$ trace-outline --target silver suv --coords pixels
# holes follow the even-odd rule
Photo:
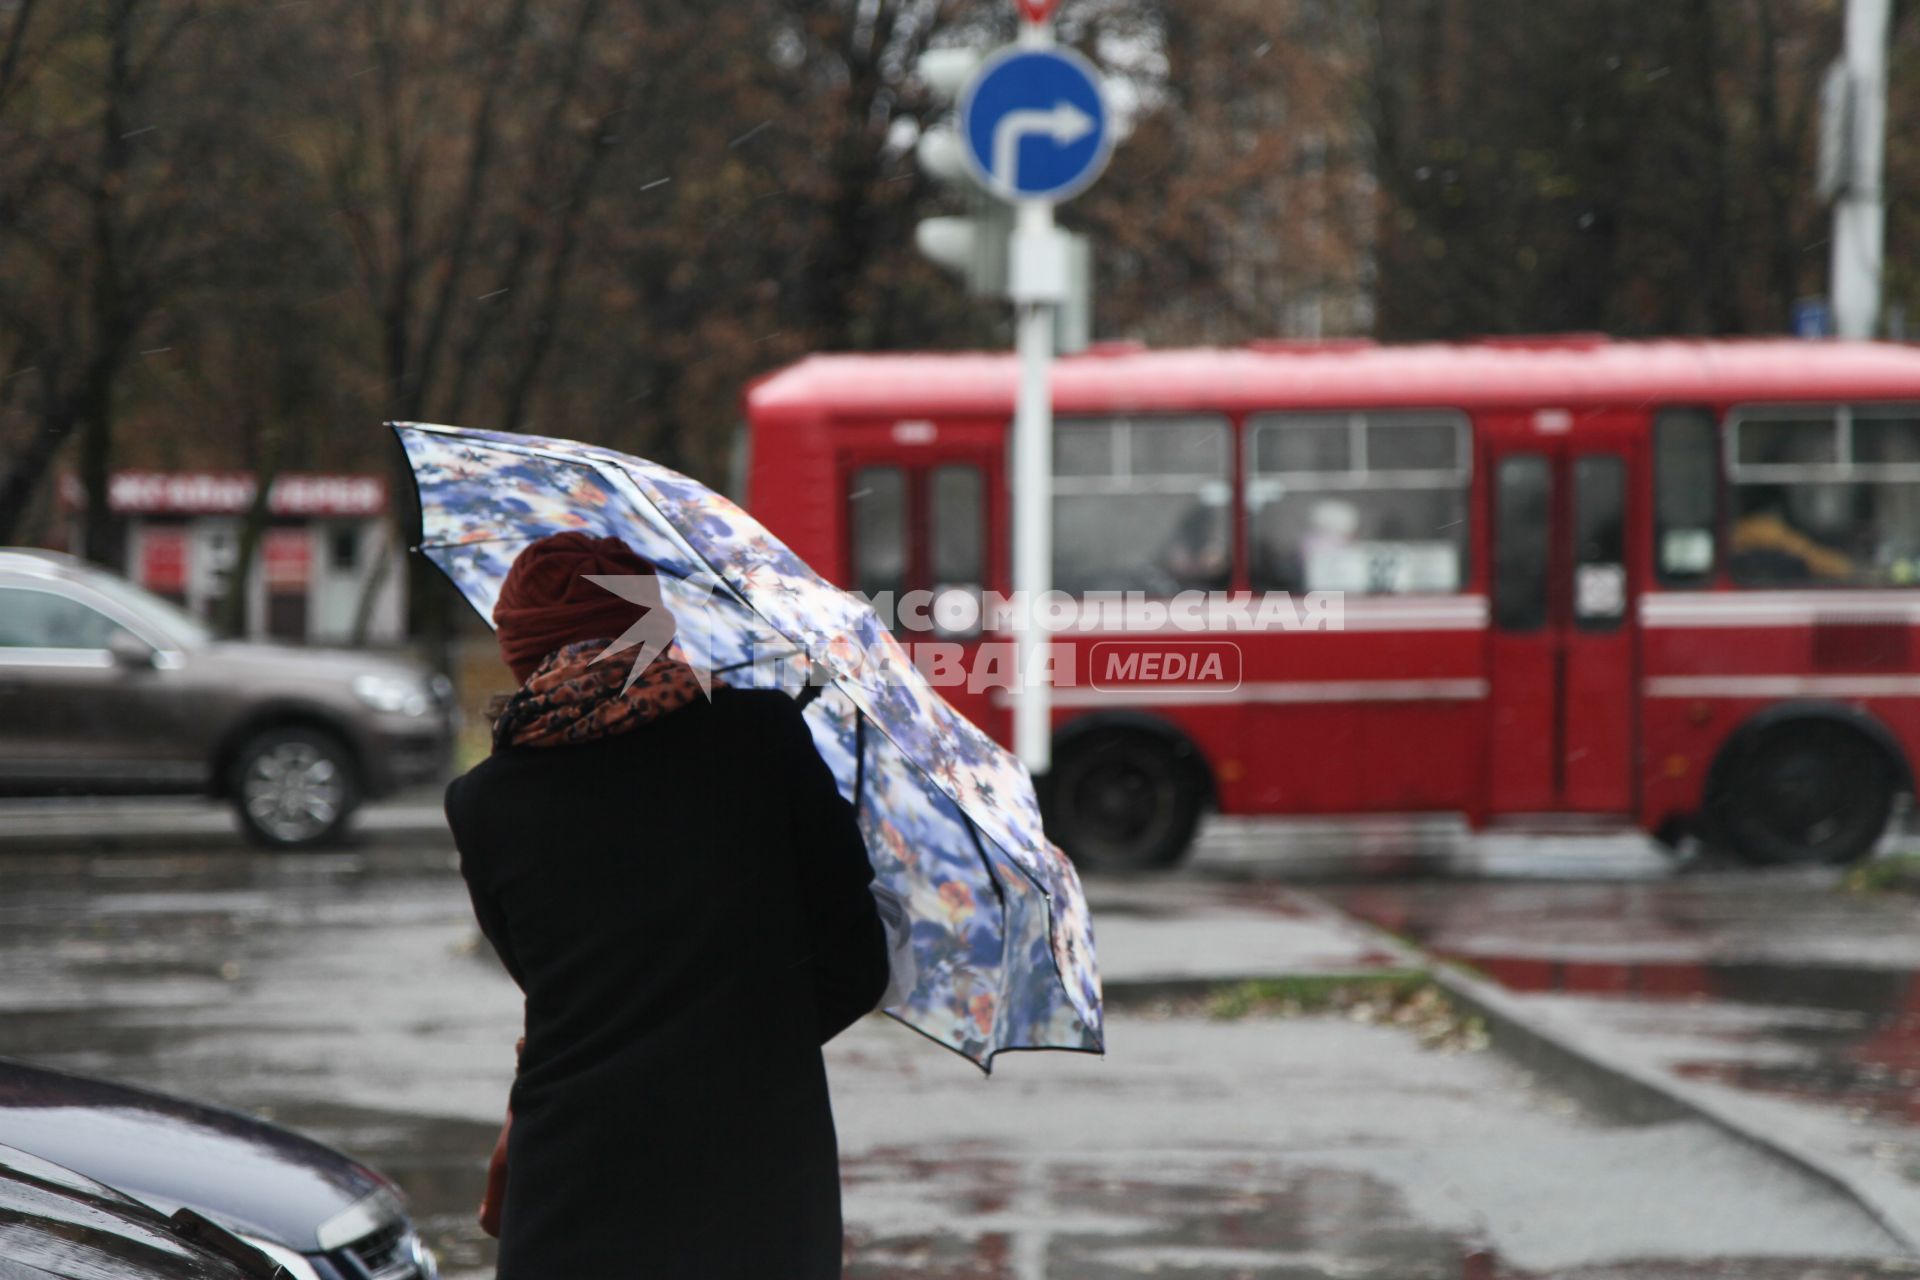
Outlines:
[[[217,640],[200,622],[170,603],[73,557],[35,550],[0,549],[0,795],[200,793],[230,799],[248,836],[265,846],[292,847],[321,844],[336,836],[360,801],[444,773],[453,726],[449,683],[412,662],[360,652]]]

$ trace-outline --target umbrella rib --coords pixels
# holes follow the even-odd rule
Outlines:
[[[986,851],[976,824],[956,802],[955,808],[966,828],[974,848],[992,884],[1004,914],[1006,907],[1005,891]]]
[[[761,612],[752,603],[744,591],[728,579],[726,573],[695,545],[690,537],[676,525],[672,516],[655,501],[621,463],[612,462],[612,472],[600,471],[601,475],[611,480],[616,490],[627,489],[653,512],[665,530],[671,533],[685,551],[737,600],[758,616]],[[768,622],[769,629],[779,633],[779,629]]]
[[[775,661],[803,654],[804,650],[795,649],[780,653],[764,655],[713,669],[714,674],[723,674],[755,666],[766,661]]]
[[[454,550],[468,547],[518,542],[530,542],[535,540],[533,537],[522,535],[451,541],[422,542],[410,548],[409,551],[420,552],[442,549]]]
[[[861,802],[864,795],[864,782],[866,758],[865,741],[866,716],[856,708],[855,715],[855,765],[854,802],[856,817],[859,812]]]

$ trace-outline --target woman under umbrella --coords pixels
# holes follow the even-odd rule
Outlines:
[[[495,722],[493,755],[449,786],[445,805],[479,924],[525,995],[525,1038],[483,1220],[497,1219],[501,1279],[813,1280],[841,1275],[842,1234],[836,1142],[820,1045],[878,1004],[888,980],[887,945],[861,835],[793,700],[784,693],[717,687],[705,698],[691,668],[667,650],[628,687],[628,661],[594,661],[644,612],[585,575],[645,575],[652,567],[617,539],[562,532],[531,544],[511,566],[494,613],[502,653],[521,685]]]

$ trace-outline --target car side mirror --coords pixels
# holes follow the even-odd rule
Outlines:
[[[107,648],[116,666],[131,669],[152,669],[156,664],[156,652],[150,645],[128,632],[118,629],[108,639]]]

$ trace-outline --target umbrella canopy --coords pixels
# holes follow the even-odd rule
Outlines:
[[[657,566],[662,599],[679,621],[678,641],[691,663],[737,686],[781,687],[797,695],[823,672],[830,682],[805,710],[817,746],[856,812],[878,880],[907,903],[918,982],[908,999],[885,1012],[988,1069],[995,1053],[1017,1049],[1103,1051],[1101,993],[1085,896],[1070,862],[1045,838],[1031,780],[1023,765],[938,696],[866,602],[827,583],[735,503],[669,468],[603,448],[555,439],[414,423],[395,423],[420,493],[423,550],[488,621],[507,571],[524,546],[562,530],[618,537]]]

